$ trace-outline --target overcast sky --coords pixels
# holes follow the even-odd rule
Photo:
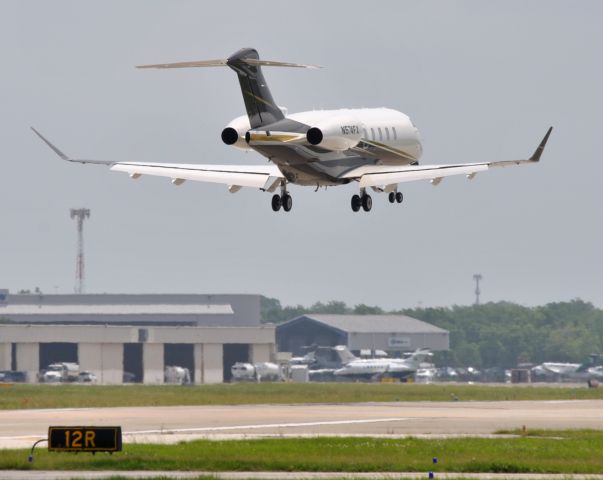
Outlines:
[[[69,217],[70,207],[90,207],[92,216],[85,226],[86,292],[258,293],[279,298],[285,305],[334,299],[393,308],[472,303],[474,272],[483,274],[482,301],[508,300],[528,305],[582,298],[603,307],[601,196],[603,172],[601,149],[603,2],[593,1],[308,1],[304,2],[106,1],[3,1],[0,5],[0,115],[2,219],[0,285],[14,291],[38,286],[47,293],[73,292],[76,245],[75,223]],[[390,205],[384,195],[374,195],[371,213],[352,213],[348,202],[358,188],[352,185],[322,190],[292,186],[294,206],[290,214],[270,210],[270,194],[247,188],[230,195],[225,186],[188,182],[177,188],[168,179],[144,177],[136,181],[100,166],[69,164],[58,159],[27,127],[33,124],[69,155],[99,159],[191,163],[264,163],[263,157],[224,146],[219,137],[224,125],[245,112],[235,73],[228,69],[136,70],[133,65],[226,57],[241,47],[255,47],[265,59],[320,64],[323,70],[264,69],[275,100],[293,112],[317,108],[386,106],[406,112],[422,132],[424,151],[422,163],[471,162],[529,157],[550,124],[555,128],[540,164],[481,173],[471,182],[462,177],[445,179],[437,188],[426,182],[403,184],[404,205]]]

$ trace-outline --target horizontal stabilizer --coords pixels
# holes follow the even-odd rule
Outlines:
[[[158,69],[181,68],[215,67],[228,66],[227,59],[216,59],[212,60],[206,60],[159,64],[141,65],[135,68],[144,69]],[[258,66],[283,67],[303,68],[316,69],[321,67],[317,65],[307,64],[303,64],[284,62],[248,58],[241,60],[249,65]]]

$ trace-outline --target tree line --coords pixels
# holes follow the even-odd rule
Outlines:
[[[386,311],[379,307],[361,304],[351,307],[342,301],[318,302],[308,308],[301,305],[283,307],[277,299],[263,297],[261,304],[263,322],[279,323],[309,313],[338,314],[402,314],[427,322],[450,332],[450,352],[435,356],[438,363],[453,366],[471,366],[479,368],[501,367],[510,368],[522,363],[571,362],[579,363],[586,360],[589,355],[603,353],[603,311],[590,303],[578,299],[566,302],[551,303],[541,306],[527,307],[509,302],[488,303],[480,305],[406,309]]]

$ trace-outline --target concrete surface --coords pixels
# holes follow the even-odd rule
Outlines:
[[[455,402],[420,402],[305,405],[183,406],[175,407],[135,407],[113,408],[23,410],[0,411],[0,448],[28,448],[36,439],[45,438],[48,425],[121,425],[124,433],[124,442],[170,442],[176,440],[203,438],[236,438],[261,435],[295,436],[300,435],[375,435],[398,436],[421,434],[453,435],[464,434],[478,435],[491,434],[497,430],[520,428],[524,425],[529,429],[539,428],[558,429],[583,428],[603,429],[603,400],[581,400],[577,401]]]

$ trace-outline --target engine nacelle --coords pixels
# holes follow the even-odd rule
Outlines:
[[[362,137],[362,132],[364,128],[364,124],[353,117],[347,116],[339,116],[327,119],[313,126],[307,131],[306,136],[308,143],[312,145],[319,146],[328,150],[344,151],[357,145]]]
[[[251,150],[245,140],[245,135],[248,130],[250,130],[250,125],[248,115],[243,115],[232,120],[223,130],[221,134],[222,141],[226,144],[242,150]]]

